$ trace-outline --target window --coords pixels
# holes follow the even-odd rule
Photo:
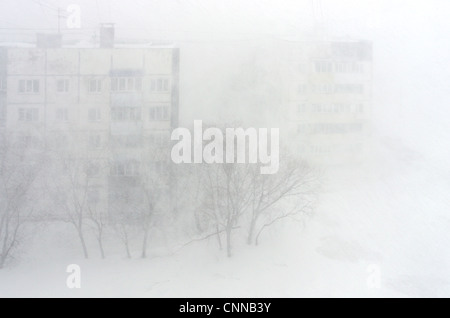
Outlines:
[[[129,148],[137,148],[141,146],[142,144],[142,136],[138,135],[139,136],[131,135],[127,135],[125,139],[125,146]]]
[[[19,144],[22,146],[28,147],[32,145],[32,136],[30,135],[23,135],[19,136]]]
[[[5,92],[7,89],[7,79],[3,77],[4,78],[0,78],[0,90],[1,92]]]
[[[119,79],[118,80],[119,84],[118,87],[119,91],[125,91],[126,89],[126,80],[125,78],[121,78]]]
[[[317,94],[332,94],[333,92],[333,85],[331,84],[312,84],[310,87],[311,92]]]
[[[95,162],[91,162],[91,163],[87,165],[86,170],[86,175],[89,177],[94,177],[99,175],[100,171],[100,166],[99,164]]]
[[[166,132],[154,132],[149,136],[149,140],[150,146],[163,147],[169,145],[170,139],[170,137],[168,133]]]
[[[56,120],[59,121],[68,121],[68,109],[66,108],[58,108],[56,111]]]
[[[39,145],[40,147],[40,139],[36,136],[34,136],[26,134],[23,134],[18,136],[18,145],[22,147],[31,148],[37,148]]]
[[[356,63],[352,63],[352,73],[362,73],[362,64]]]
[[[55,137],[55,141],[54,143],[57,148],[63,148],[68,146],[69,142],[68,136],[63,134],[57,134]]]
[[[335,93],[357,94],[363,94],[364,90],[364,86],[361,84],[336,84],[334,89]]]
[[[129,160],[131,161],[127,161],[115,162],[113,163],[110,171],[112,176],[138,176],[139,174],[139,164],[137,161],[133,161]]]
[[[90,204],[94,205],[99,203],[100,199],[100,192],[98,187],[92,187],[88,189],[87,194],[87,202]]]
[[[357,64],[359,65],[358,70],[359,73],[364,73],[364,64]]]
[[[307,104],[299,104],[297,108],[298,113],[303,113],[307,111]]]
[[[88,118],[90,122],[97,122],[101,120],[101,108],[99,107],[92,107],[94,108],[90,108],[88,112]]]
[[[150,80],[150,91],[153,92],[168,92],[169,90],[169,79],[167,78],[155,78]]]
[[[322,113],[322,112],[326,113],[330,113],[334,111],[334,105],[332,104],[325,103],[323,104],[312,104],[311,107],[311,112],[316,113]]]
[[[19,80],[19,93],[24,93],[22,94],[28,93],[32,93],[36,94],[39,93],[40,87],[39,82],[40,84],[39,80]]]
[[[4,126],[6,122],[6,103],[4,103],[0,101],[0,126]]]
[[[315,71],[319,73],[332,72],[332,64],[331,62],[323,61],[316,61],[315,64]]]
[[[301,134],[306,133],[307,124],[298,124],[297,129],[297,133]]]
[[[333,147],[328,146],[324,146],[314,145],[309,147],[309,151],[310,153],[319,154],[328,154],[332,152],[333,152]]]
[[[351,110],[351,105],[346,103],[336,103],[332,105],[333,111],[333,112],[338,113],[349,113]]]
[[[360,103],[362,104],[358,104],[357,108],[358,106],[358,112],[363,113],[364,111],[364,104]]]
[[[141,91],[142,89],[142,78],[135,78],[134,81],[134,87],[136,91]]]
[[[347,62],[336,62],[334,66],[334,71],[337,73],[363,73],[363,66],[361,63],[351,62],[353,63]]]
[[[357,133],[363,130],[363,123],[317,123],[315,124],[302,124],[297,127],[298,133],[319,134],[336,134]]]
[[[111,136],[111,144],[113,147],[126,148],[138,148],[141,146],[142,142],[142,136],[136,135],[113,135],[115,136]]]
[[[318,92],[320,94],[331,94],[333,91],[333,86],[330,84],[322,84],[317,86]]]
[[[117,122],[125,121],[125,108],[119,107],[121,108],[117,107],[119,108],[112,108],[111,111],[111,117],[112,121],[119,121]]]
[[[102,80],[98,79],[94,79],[89,81],[89,85],[88,89],[89,93],[100,93],[102,90]]]
[[[301,73],[306,73],[306,65],[304,64],[299,64],[298,67],[298,72]]]
[[[323,104],[323,111],[329,113],[331,113],[333,111],[333,107],[332,104]]]
[[[129,115],[129,120],[132,121],[139,121],[141,118],[141,112],[140,108],[134,107],[130,107],[129,109],[128,107]]]
[[[311,107],[312,105],[311,110],[313,112],[321,112],[322,107],[321,106],[323,105],[319,104],[312,104]]]
[[[69,92],[69,80],[67,79],[61,79],[57,80],[57,92],[60,93],[65,93]]]
[[[138,77],[113,77],[111,81],[111,90],[117,92],[126,92],[141,91],[142,89],[142,78]]]
[[[100,148],[101,146],[101,135],[99,134],[93,134],[89,135],[89,147],[92,149]]]
[[[158,175],[160,176],[166,174],[168,171],[168,166],[167,162],[163,161],[156,161],[151,163],[150,164],[150,170],[152,174]]]
[[[149,108],[149,117],[150,121],[164,121],[169,120],[169,106],[154,106]]]
[[[137,121],[141,120],[141,108],[139,107],[115,107],[111,108],[111,118],[113,121],[120,122],[133,121]]]
[[[19,108],[18,113],[18,115],[19,121],[26,122],[34,122],[38,121],[39,111],[37,108]]]
[[[300,84],[298,87],[298,92],[299,94],[303,94],[307,93],[307,85],[305,84]]]
[[[125,175],[128,176],[135,176],[139,175],[139,166],[137,162],[128,162],[125,166]]]

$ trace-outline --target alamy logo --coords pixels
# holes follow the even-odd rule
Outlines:
[[[72,4],[67,7],[67,10],[66,10],[68,14],[66,22],[68,30],[69,29],[80,29],[81,27],[81,7],[76,4]]]
[[[242,128],[225,128],[225,137],[222,130],[218,128],[208,128],[203,132],[203,125],[201,120],[195,120],[194,123],[193,139],[189,129],[185,128],[178,128],[173,131],[171,136],[171,140],[178,141],[173,147],[171,153],[172,161],[177,164],[186,163],[206,163],[210,164],[217,163],[221,164],[226,163],[248,163],[252,164],[261,163],[260,174],[274,174],[278,172],[279,166],[279,128],[274,128],[270,129],[270,143],[269,140],[269,132],[267,128],[249,128],[245,130]]]
[[[68,278],[67,276],[66,284],[69,289],[80,289],[81,287],[81,269],[79,265],[75,264],[72,264],[67,267],[66,272],[69,273]]]
[[[381,288],[381,270],[379,265],[375,264],[370,264],[367,268],[368,275],[367,280],[367,285],[369,289],[377,289]]]

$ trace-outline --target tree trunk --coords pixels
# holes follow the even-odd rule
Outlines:
[[[143,243],[142,248],[142,256],[140,257],[145,258],[146,258],[147,254],[146,256],[147,246],[148,231],[147,229],[144,233]]]
[[[131,254],[129,249],[129,245],[128,242],[123,243],[125,244],[126,252],[128,260],[129,259],[133,258],[131,256]]]
[[[125,227],[126,226],[122,225],[123,234],[122,238],[122,241],[125,247],[126,251],[127,258],[130,259],[132,258],[129,248],[129,244],[128,235],[125,229]]]
[[[222,250],[223,248],[221,239],[220,234],[219,227],[220,226],[216,225],[216,234],[219,246],[219,249]]]
[[[203,228],[202,228],[200,220],[197,211],[194,215],[196,228],[198,232],[199,233],[203,233]]]
[[[232,249],[231,246],[231,235],[232,229],[231,227],[227,227],[226,231],[227,245],[227,257],[231,257],[232,256],[231,249]]]
[[[6,243],[5,243],[4,242],[4,245],[2,249],[4,251],[1,251],[0,258],[0,268],[1,270],[4,266],[6,262],[7,256],[8,258],[8,253],[6,248],[5,247]],[[5,241],[6,242],[6,237],[5,236]]]
[[[252,217],[252,218],[251,222],[247,239],[247,244],[250,245],[253,243],[254,230],[256,223],[256,218]]]
[[[101,254],[101,258],[104,259],[105,259],[105,255],[103,245],[101,235],[98,239],[99,246]]]
[[[105,254],[103,246],[103,225],[98,221],[96,221],[94,220],[97,226],[97,231],[98,231],[96,236],[99,246],[101,257],[102,259],[106,259]]]
[[[259,242],[259,238],[264,228],[263,226],[256,236],[255,241],[255,246],[258,246]]]
[[[80,240],[82,246],[83,252],[85,259],[87,259],[89,258],[87,248],[82,231],[82,229],[80,226],[78,229],[78,232]]]

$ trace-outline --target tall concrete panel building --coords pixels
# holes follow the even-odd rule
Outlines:
[[[288,128],[289,135],[299,154],[312,162],[322,164],[337,164],[354,162],[362,159],[367,152],[368,142],[368,135],[370,131],[370,116],[372,104],[372,44],[364,41],[338,40],[324,40],[322,41],[283,41],[282,45],[285,53],[283,66],[287,75],[283,80],[284,86],[284,103],[286,111],[282,112],[282,119]]]
[[[114,205],[113,201],[144,176],[143,170],[164,170],[168,161],[170,152],[159,150],[169,145],[171,129],[178,126],[179,89],[179,50],[173,46],[137,45],[119,45],[115,43],[113,25],[102,26],[100,47],[87,45],[63,46],[59,35],[39,35],[37,45],[10,45],[0,48],[0,127],[9,138],[28,148],[43,147],[50,153],[63,156],[72,161],[80,160],[88,163],[91,180],[87,198],[94,203]]]

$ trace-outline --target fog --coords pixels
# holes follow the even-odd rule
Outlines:
[[[290,1],[148,0],[4,0],[0,2],[0,75],[2,80],[0,108],[1,155],[0,246],[0,297],[311,297],[450,297],[450,231],[450,174],[446,164],[450,161],[449,95],[450,69],[450,5],[449,1],[295,0]],[[201,120],[205,129],[255,128],[258,145],[274,145],[274,140],[266,140],[260,129],[280,129],[279,170],[275,175],[260,175],[261,161],[237,163],[207,162],[233,142],[228,139],[198,163],[174,164],[170,135],[176,127],[194,130],[194,121]],[[62,34],[62,47],[36,48],[36,34],[57,34]],[[101,48],[101,24],[114,23],[114,45]],[[237,137],[237,154],[251,155],[251,150],[240,148]],[[208,138],[197,142],[193,136],[192,147],[206,145]]]

